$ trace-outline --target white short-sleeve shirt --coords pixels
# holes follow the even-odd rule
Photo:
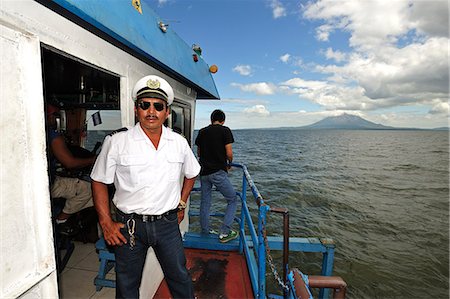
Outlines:
[[[181,194],[181,189],[184,178],[194,178],[199,174],[200,166],[185,138],[169,129],[163,126],[161,138],[157,150],[143,131],[138,122],[133,128],[106,137],[103,143],[102,148],[91,173],[91,178],[96,181],[108,184],[114,183],[116,190],[113,198],[113,202],[119,210],[125,213],[133,213],[151,215],[159,215],[178,207]]]

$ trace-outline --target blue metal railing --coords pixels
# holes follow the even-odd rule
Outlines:
[[[220,243],[216,242],[213,244],[204,243],[200,244],[200,239],[195,239],[191,238],[190,233],[186,233],[184,241],[186,247],[202,248],[220,250],[239,250],[240,253],[245,255],[255,298],[266,298],[266,263],[268,256],[268,250],[277,250],[309,252],[321,252],[323,255],[321,276],[331,276],[333,270],[334,250],[334,245],[331,239],[305,238],[290,238],[287,231],[287,238],[270,236],[266,236],[266,227],[267,215],[269,212],[286,213],[287,209],[272,208],[265,203],[261,195],[253,181],[245,165],[233,163],[230,166],[242,169],[242,184],[241,191],[237,193],[241,200],[241,216],[235,220],[239,223],[239,240],[237,244],[233,242],[227,243]],[[255,228],[247,202],[247,189],[249,188],[258,207],[257,228]],[[287,256],[284,260],[282,279],[275,271],[275,276],[281,284],[290,285],[292,289],[288,273],[288,263]],[[329,289],[320,289],[319,298],[328,298],[329,294]],[[284,297],[295,298],[295,294],[291,291],[290,292],[284,291]],[[190,211],[190,216],[197,216],[198,212]],[[280,296],[274,295],[268,295],[272,298],[277,298]],[[215,214],[211,216],[223,216],[223,214]],[[194,188],[193,192],[199,191],[199,188]]]
[[[253,291],[254,298],[266,298],[266,261],[268,257],[268,249],[275,250],[310,252],[319,252],[323,254],[321,276],[332,276],[334,255],[334,245],[331,239],[305,238],[290,238],[288,234],[282,237],[266,236],[266,228],[267,212],[273,212],[287,214],[287,209],[272,208],[265,204],[245,165],[234,163],[230,166],[241,168],[243,172],[242,187],[241,192],[237,192],[242,204],[240,218],[234,218],[239,224],[239,239],[224,243],[217,242],[217,239],[209,240],[190,231],[185,234],[183,240],[185,247],[218,250],[236,250],[245,255]],[[95,284],[98,292],[103,287],[115,287],[115,281],[107,278],[106,274],[113,268],[115,260],[114,255],[106,245],[102,237],[96,244],[101,262],[98,275],[95,279]],[[297,298],[293,288],[293,274],[289,271],[288,258],[286,255],[283,259],[283,283],[290,286],[289,292],[285,291],[284,296],[290,298]],[[247,202],[247,188],[248,186],[258,207],[258,221],[257,229],[255,228]],[[319,299],[329,298],[329,289],[320,289]],[[190,211],[189,216],[198,216],[198,212]],[[279,295],[268,294],[270,298],[280,298]],[[223,216],[223,214],[214,214],[211,216]],[[194,188],[193,192],[198,192],[199,188]],[[284,217],[284,227],[288,227]],[[246,228],[249,234],[246,236]]]

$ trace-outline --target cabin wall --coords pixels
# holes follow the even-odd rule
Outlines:
[[[0,298],[15,297],[23,294],[24,298],[57,298],[56,270],[54,258],[48,185],[43,90],[41,67],[40,48],[42,43],[116,75],[120,77],[120,92],[121,126],[133,126],[135,121],[133,104],[131,98],[131,91],[136,81],[145,75],[156,74],[166,78],[174,89],[175,97],[191,105],[191,132],[194,127],[194,120],[196,92],[168,77],[141,61],[34,1],[24,0],[20,1],[3,1],[0,12],[2,69],[1,84],[2,107],[0,111],[1,118],[0,122],[2,135],[0,142],[2,159],[1,176],[1,245],[0,260],[2,272]],[[146,265],[141,293],[142,297],[152,297],[162,278],[162,272],[151,249]],[[187,216],[180,227],[184,232],[188,227]]]
[[[1,57],[8,57],[2,60],[0,93],[2,101],[0,111],[0,123],[1,133],[0,144],[1,154],[0,208],[1,230],[0,255],[1,280],[0,298],[15,298],[25,293],[36,284],[40,285],[37,298],[52,297],[57,294],[56,271],[53,247],[52,228],[50,220],[50,204],[48,190],[44,117],[43,109],[42,80],[35,80],[41,77],[40,56],[40,47],[38,38],[17,29],[0,24],[0,39]]]

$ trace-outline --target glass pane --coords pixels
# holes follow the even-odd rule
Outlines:
[[[173,105],[172,108],[171,112],[172,116],[172,130],[183,135],[185,135],[184,119],[183,108],[178,106]]]
[[[121,119],[120,110],[87,110],[86,114],[87,130],[85,144],[85,148],[92,152],[97,142],[102,143],[105,136],[111,132],[120,128],[121,128]],[[94,119],[97,120],[98,116],[97,112],[99,112],[102,124],[94,125]]]

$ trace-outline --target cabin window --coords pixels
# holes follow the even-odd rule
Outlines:
[[[65,137],[68,144],[85,148],[89,150],[93,150],[97,142],[102,142],[105,135],[121,127],[120,106],[120,77],[112,73],[46,45],[42,44],[41,50],[42,54],[42,65],[44,88],[44,97],[46,105],[51,104],[61,107],[61,113],[57,128]]]
[[[121,128],[121,115],[120,110],[88,110],[86,115],[87,119],[87,125],[86,138],[85,142],[84,147],[92,152],[98,142],[102,142],[105,136],[111,132],[117,129]],[[93,120],[97,112],[100,112],[102,123],[98,125],[95,125]]]
[[[55,49],[50,49],[42,46],[44,90],[45,100],[54,100],[62,102],[67,108],[78,107],[98,109],[115,110],[119,109],[119,76],[113,74],[81,60],[70,56]]]
[[[189,144],[191,144],[191,107],[187,103],[183,103],[175,100],[171,106],[171,113],[169,118],[169,122],[170,126],[175,132],[179,133],[184,136],[185,136]]]

